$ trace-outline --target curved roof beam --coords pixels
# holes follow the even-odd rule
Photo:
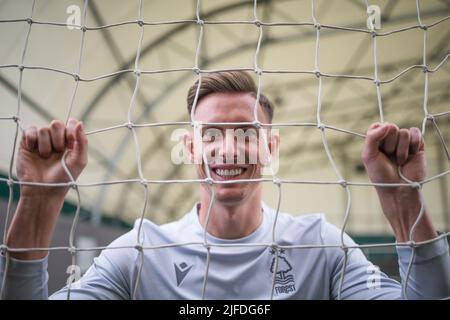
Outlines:
[[[182,24],[174,27],[174,28],[163,34],[158,38],[147,45],[141,50],[141,57],[147,54],[158,46],[164,43],[168,39],[178,33],[185,30],[185,29],[197,25],[191,24]],[[124,74],[121,74],[116,77],[111,78],[99,91],[98,93],[87,106],[81,117],[81,121],[86,121],[89,115],[96,107],[106,93],[111,89],[114,82]],[[220,7],[204,14],[202,14],[202,18],[209,18],[219,14],[246,6],[253,6],[254,0],[247,0]],[[134,55],[120,67],[119,70],[125,70],[131,68],[134,64],[136,55]],[[270,0],[259,0],[260,4],[272,1]],[[196,17],[191,17],[192,21],[196,19]],[[278,0],[281,1],[288,1],[286,0]]]
[[[152,101],[144,106],[144,109],[138,118],[141,119],[146,116],[152,109],[155,106],[192,75],[188,73],[181,76],[168,85],[165,90]],[[252,41],[230,49],[219,54],[215,57],[208,59],[205,63],[205,67],[212,62],[216,62],[233,55],[240,53],[244,50],[255,47],[255,42]],[[128,134],[119,144],[114,154],[111,158],[104,180],[108,180],[122,155],[122,151],[128,144],[130,136]],[[190,26],[182,25],[176,27],[172,30],[145,47],[141,54],[145,54],[158,45],[166,40],[162,37],[167,37],[183,30]],[[100,101],[113,82],[113,78],[104,86],[104,90],[100,90],[100,92],[94,99],[85,111],[84,116],[87,116],[91,112],[94,105]],[[265,40],[264,43],[280,43],[298,40],[298,35],[292,35],[281,38],[270,38]],[[217,9],[210,12],[219,12],[230,10],[243,5],[253,5],[253,1],[246,1],[248,2],[228,6],[223,9]],[[106,195],[105,190],[101,190],[96,207],[99,211]],[[416,19],[416,14],[410,14],[401,16],[395,19],[395,22],[406,20]],[[441,10],[434,10],[423,13],[421,17],[432,16],[442,13]],[[331,36],[340,30],[330,30],[322,36]],[[304,34],[311,37],[316,35],[315,30]],[[130,59],[129,62],[133,63],[134,59]],[[366,28],[362,25],[356,27]],[[214,14],[209,13],[210,17]],[[202,15],[206,18],[208,15]],[[128,67],[124,65],[124,69]]]

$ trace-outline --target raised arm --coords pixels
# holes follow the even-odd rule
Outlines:
[[[67,149],[66,164],[74,179],[78,177],[86,165],[88,160],[87,152],[88,148],[88,142],[83,130],[83,124],[75,119],[70,119],[66,127],[62,121],[55,120],[47,127],[37,129],[34,125],[26,129],[21,140],[17,161],[17,176],[20,181],[25,182],[59,183],[71,181],[60,163],[64,153]],[[9,229],[6,243],[9,248],[26,248],[49,247],[52,239],[55,224],[63,204],[68,187],[48,187],[21,185],[19,203]],[[49,253],[45,251],[36,251],[34,252],[10,252],[11,257],[23,260],[43,259]]]
[[[70,119],[66,126],[63,122],[55,120],[47,127],[38,128],[31,126],[24,131],[20,144],[17,160],[17,175],[20,182],[57,183],[70,181],[61,163],[64,152],[68,151],[64,162],[75,180],[87,164],[88,141],[83,131],[82,123],[74,119]],[[21,185],[19,202],[7,234],[6,244],[8,249],[23,248],[49,248],[53,235],[53,231],[69,187],[54,187]],[[2,298],[13,299],[47,299],[47,251],[33,251],[19,252],[9,251],[9,260],[4,256],[0,256],[0,283],[4,289]],[[8,261],[9,268],[5,268]]]
[[[374,183],[406,183],[400,176],[398,172],[399,166],[404,176],[412,181],[419,182],[424,180],[426,176],[425,144],[421,132],[418,128],[400,129],[394,124],[386,123],[376,123],[369,126],[362,154],[362,158],[370,180]],[[383,211],[395,234],[397,242],[408,242],[411,229],[418,217],[421,205],[420,195],[418,190],[409,186],[400,187],[376,187]],[[417,226],[413,235],[413,241],[424,241],[437,237],[437,233],[432,224],[427,208],[425,206],[424,213]]]
[[[413,257],[405,297],[397,284],[380,273],[380,285],[379,290],[369,290],[366,283],[370,275],[367,271],[368,262],[358,253],[354,254],[359,258],[349,259],[348,274],[343,290],[343,298],[370,299],[376,298],[385,299],[399,298],[422,299],[429,299],[448,298],[450,294],[450,257],[447,239],[443,238],[422,245],[414,249],[407,246],[398,246],[397,251],[399,258],[400,275],[404,284],[411,257]],[[405,183],[399,173],[399,168],[404,177],[413,182],[422,182],[426,176],[425,144],[421,132],[418,128],[400,129],[394,124],[386,123],[376,123],[369,126],[362,154],[362,158],[370,180],[374,183]],[[377,186],[376,188],[383,211],[393,230],[398,244],[409,241],[412,228],[419,216],[421,205],[421,200],[419,190],[410,186],[388,187]],[[438,234],[431,221],[427,208],[423,207],[424,212],[412,234],[412,240],[419,242],[437,238]],[[335,269],[341,271],[342,264]]]

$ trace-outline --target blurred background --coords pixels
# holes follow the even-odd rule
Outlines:
[[[86,27],[114,26],[86,31],[79,77],[94,81],[80,81],[70,116],[83,120],[86,132],[125,123],[136,80],[133,72],[95,79],[121,70],[133,69],[139,40],[140,28],[136,23],[121,25],[115,24],[138,19],[139,1],[91,0],[87,8]],[[139,218],[144,201],[144,191],[139,183],[81,188],[82,219],[77,230],[77,246],[86,247],[106,245],[119,235],[130,229],[135,219]],[[363,134],[370,124],[380,120],[374,81],[361,79],[323,78],[322,123]],[[192,70],[142,75],[132,115],[133,122],[139,124],[169,121],[189,121],[186,109],[186,92],[198,77]],[[27,21],[9,21],[29,18],[32,0],[0,0],[0,118],[16,116],[19,68],[6,66],[20,64],[28,27]],[[23,73],[21,115],[22,125],[46,125],[53,119],[65,120],[75,85],[74,76],[42,69],[25,69]],[[139,67],[142,71],[193,68],[200,27],[191,21],[186,23],[145,25]],[[260,30],[253,24],[206,24],[199,54],[199,68],[203,70],[241,68],[252,68]],[[131,132],[126,127],[89,135],[89,165],[77,181],[88,183],[138,178],[135,146]],[[324,152],[319,130],[314,127],[280,128],[281,141],[279,178],[324,181],[338,180]],[[314,70],[316,32],[313,26],[279,26],[264,26],[258,65],[262,70]],[[374,56],[371,36],[367,33],[321,28],[319,64],[322,73],[374,77]],[[318,79],[312,74],[263,73],[263,90],[276,104],[274,122],[316,122]],[[67,26],[33,23],[23,65],[47,67],[75,74],[79,58],[81,31]],[[403,127],[422,126],[424,115],[424,74],[421,68],[413,68],[390,83],[380,85],[385,120]],[[172,148],[179,142],[171,139],[174,129],[190,127],[159,126],[137,129],[144,176],[150,180],[195,179],[196,174],[193,165],[175,164],[171,161]],[[342,226],[347,200],[345,190],[337,185],[283,184],[281,210],[296,215],[323,212],[331,223]],[[434,69],[444,60],[438,71],[429,74],[428,109],[432,115],[449,111],[450,67],[447,59],[450,45],[450,18],[428,29],[426,53],[428,69]],[[373,187],[351,187],[353,202],[346,231],[359,243],[393,242],[392,233],[379,205]],[[411,66],[423,64],[423,30],[416,28],[377,38],[379,79],[389,80]],[[198,184],[151,184],[147,218],[159,224],[175,220],[190,210],[198,198]],[[328,144],[339,169],[346,181],[369,182],[360,158],[363,138],[327,129]],[[367,29],[366,3],[361,0],[322,1],[317,1],[317,20],[323,25]],[[259,0],[256,14],[262,22],[312,22],[311,1],[287,0]],[[196,1],[180,0],[143,0],[142,20],[149,23],[196,19]],[[380,7],[380,34],[419,24],[414,0],[389,1],[368,1]],[[200,19],[207,21],[253,21],[253,1],[201,0]],[[436,227],[443,231],[450,229],[450,184],[448,175],[424,185],[425,199]],[[66,24],[75,5],[82,10],[84,1],[37,0],[33,21]],[[450,170],[450,165],[434,126],[428,120],[425,134],[429,177]],[[0,177],[7,178],[15,132],[15,123],[11,120],[0,120]],[[50,293],[64,284],[70,259],[69,252],[52,252],[50,259]],[[67,245],[70,227],[76,206],[76,196],[70,191],[58,224],[53,245]],[[429,0],[420,2],[422,23],[428,25],[450,16],[450,0]],[[398,275],[394,248],[364,250],[371,260],[392,276]],[[5,182],[0,181],[0,224],[4,225],[9,191]],[[435,118],[447,146],[450,140],[450,114]],[[276,188],[268,182],[264,187],[264,200],[274,207],[277,199]],[[79,264],[84,271],[98,252],[79,252]],[[18,199],[18,187],[13,198]]]

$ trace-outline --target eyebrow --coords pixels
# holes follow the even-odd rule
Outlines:
[[[211,123],[207,125],[203,125],[202,130],[204,130],[214,128],[218,128],[222,129],[224,127],[232,127],[232,129],[258,129],[255,125],[251,124],[237,125],[224,125],[226,124],[215,125],[212,123]]]

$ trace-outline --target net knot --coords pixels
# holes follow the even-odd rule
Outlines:
[[[420,25],[419,28],[425,31],[429,28],[428,27],[427,25]]]
[[[77,185],[75,181],[70,181],[69,183],[69,187],[73,189],[77,189]]]
[[[344,180],[342,179],[337,182],[344,188],[346,188],[348,185],[346,180]]]
[[[277,185],[278,186],[282,185],[281,184],[281,180],[279,178],[275,177],[274,179],[273,177],[273,184]]]
[[[427,120],[433,121],[435,117],[434,116],[433,114],[427,114],[426,117]]]
[[[255,19],[253,22],[257,27],[261,27],[262,24],[260,20]]]
[[[17,116],[12,116],[12,120],[16,123],[20,122],[20,118]]]
[[[1,244],[0,247],[0,254],[5,255],[7,253],[8,249],[7,245],[3,244]]]
[[[411,185],[411,187],[417,190],[420,190],[422,186],[419,182],[413,182],[409,185]]]
[[[83,32],[86,32],[87,30],[87,28],[84,24],[81,28],[82,33]]]
[[[321,74],[320,70],[314,70],[314,73],[317,78],[320,78],[322,74]]]
[[[80,78],[79,74],[73,74],[74,79],[76,82],[80,81]]]
[[[201,121],[197,121],[195,120],[191,122],[191,127],[195,128],[193,129],[197,129],[201,128],[202,124],[202,122]]]
[[[256,67],[254,71],[258,76],[261,76],[263,72],[262,69],[261,69],[257,67]]]
[[[201,71],[200,70],[198,67],[193,67],[192,70],[198,75],[199,75]]]
[[[322,123],[318,123],[317,126],[317,128],[321,130],[322,131],[326,130],[325,129],[325,125]]]
[[[13,185],[13,180],[12,179],[8,179],[7,181],[7,185],[10,187],[14,186]]]
[[[33,22],[32,18],[28,18],[27,17],[26,22],[31,25]]]
[[[204,24],[204,20],[199,19],[196,21],[197,25],[203,26]]]
[[[425,73],[429,72],[428,66],[424,65],[423,64],[422,69],[423,73]]]
[[[133,128],[133,123],[129,122],[125,123],[125,125],[128,129],[132,130]]]
[[[147,183],[145,179],[140,179],[139,183],[142,185],[145,185],[143,186],[147,187]]]
[[[205,181],[208,185],[212,186],[214,182],[212,178],[209,177],[205,179]]]
[[[21,72],[22,71],[25,69],[24,65],[20,64],[19,66],[18,64],[18,68]]]
[[[137,251],[142,252],[143,250],[143,246],[139,244],[136,244],[134,247]]]
[[[416,247],[417,245],[415,241],[413,240],[408,240],[406,243],[406,245],[412,248]]]
[[[321,24],[316,22],[314,25],[314,27],[316,30],[320,30],[321,28]]]
[[[68,248],[68,252],[73,255],[74,254],[76,253],[76,247],[72,246]]]
[[[381,85],[381,81],[378,79],[374,79],[374,84],[379,87]]]
[[[135,68],[134,73],[137,77],[141,76],[141,71],[142,70],[136,69]]]
[[[144,25],[144,21],[142,19],[138,19],[140,20],[137,20],[137,24],[141,27],[145,26]]]
[[[262,125],[260,121],[256,120],[254,120],[253,123],[252,123],[254,127],[258,129],[262,128]]]

